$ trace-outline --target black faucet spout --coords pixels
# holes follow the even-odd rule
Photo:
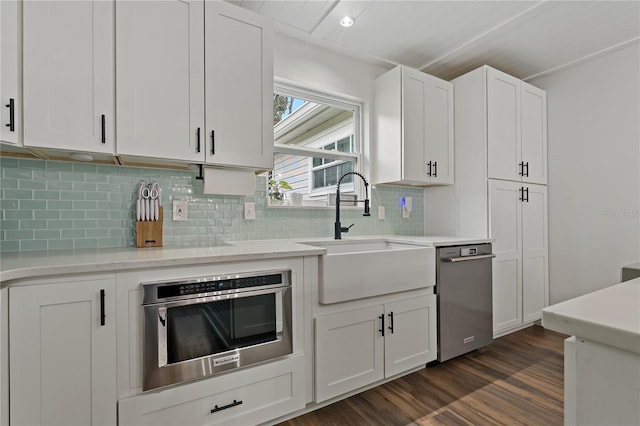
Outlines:
[[[362,174],[355,172],[348,172],[343,174],[338,181],[336,188],[336,218],[334,226],[334,239],[341,239],[341,234],[349,231],[353,224],[348,227],[342,227],[340,220],[340,186],[342,179],[349,175],[354,175],[358,176],[363,180],[365,189],[365,200],[357,200],[357,202],[364,202],[364,211],[363,216],[370,216],[370,201],[368,197],[368,188],[369,184]]]

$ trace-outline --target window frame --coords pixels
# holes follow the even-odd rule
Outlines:
[[[330,159],[342,163],[349,162],[353,164],[353,171],[363,173],[363,150],[364,144],[363,137],[362,120],[363,103],[337,95],[329,93],[324,93],[310,89],[303,88],[286,82],[275,80],[273,94],[279,94],[326,105],[352,112],[353,116],[353,133],[349,134],[354,152],[350,153],[325,150],[321,148],[304,146],[306,147],[284,144],[277,144],[274,137],[274,156],[278,154],[284,154],[308,157],[309,165],[309,186],[307,195],[312,197],[335,193],[337,185],[331,185],[313,189],[313,158]],[[361,190],[360,185],[354,185],[355,179],[350,182],[341,184],[341,192],[355,194],[359,199]],[[324,142],[321,146],[337,143],[345,137],[344,136],[336,140]],[[310,204],[295,207],[329,207]]]

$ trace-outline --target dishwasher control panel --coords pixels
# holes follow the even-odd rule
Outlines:
[[[460,251],[460,256],[464,257],[467,256],[473,256],[478,254],[478,251],[476,247],[471,247],[467,248],[461,248]]]

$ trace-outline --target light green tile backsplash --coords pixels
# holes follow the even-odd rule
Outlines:
[[[72,248],[126,247],[135,245],[135,204],[137,185],[141,178],[148,182],[157,180],[162,188],[165,213],[163,236],[165,246],[207,246],[222,241],[259,239],[283,239],[333,236],[334,209],[282,207],[266,207],[266,179],[258,176],[256,193],[249,197],[208,195],[202,194],[202,182],[195,179],[196,172],[53,161],[0,158],[1,215],[0,220],[0,251],[15,251]],[[371,191],[372,217],[363,217],[361,209],[343,209],[341,216],[343,225],[355,224],[348,235],[423,235],[424,228],[423,189],[379,186]],[[188,200],[188,220],[180,222],[171,221],[171,200]],[[409,219],[402,219],[400,203],[403,196],[413,196],[413,211]],[[243,219],[243,202],[255,202],[257,220],[247,221]],[[385,205],[387,219],[377,220],[378,205]]]

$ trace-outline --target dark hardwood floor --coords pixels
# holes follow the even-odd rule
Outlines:
[[[380,425],[552,425],[563,425],[563,341],[567,336],[547,330],[539,326],[534,326],[497,339],[489,346],[441,364],[437,364],[333,404],[282,423],[281,426]]]

